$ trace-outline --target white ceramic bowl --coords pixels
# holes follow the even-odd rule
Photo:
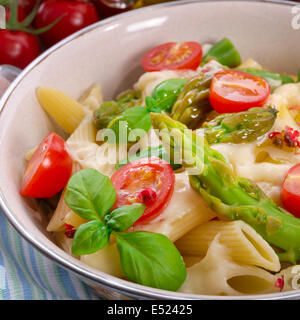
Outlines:
[[[203,42],[215,41],[227,36],[234,42],[243,58],[254,58],[267,68],[293,73],[300,68],[299,54],[300,50],[300,30],[294,30],[291,25],[293,14],[289,5],[241,1],[209,1],[205,2],[191,1],[180,1],[151,7],[120,15],[103,21],[87,28],[61,42],[46,52],[25,69],[14,82],[0,102],[1,113],[0,118],[0,204],[7,217],[20,234],[45,255],[99,289],[100,294],[113,298],[121,297],[163,299],[231,299],[235,297],[218,297],[183,294],[153,289],[115,278],[90,267],[73,258],[55,245],[51,240],[51,235],[46,232],[42,215],[34,210],[34,203],[23,199],[19,193],[20,182],[24,171],[24,153],[39,143],[46,134],[55,129],[53,123],[38,104],[35,94],[35,89],[40,86],[47,86],[60,89],[77,99],[84,89],[94,82],[101,83],[106,100],[123,90],[130,87],[142,73],[141,62],[142,55],[150,48],[158,44],[169,41],[188,41],[193,40]],[[267,299],[300,298],[300,290],[263,296],[244,296],[243,298]]]

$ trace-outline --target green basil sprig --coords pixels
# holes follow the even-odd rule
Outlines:
[[[165,235],[141,231],[133,232],[124,232],[134,224],[143,214],[146,207],[142,204],[135,204],[120,207],[110,212],[116,198],[116,192],[109,178],[91,167],[80,171],[71,177],[66,188],[65,201],[70,208],[81,217],[89,221],[79,226],[75,233],[72,245],[72,253],[76,255],[81,255],[90,254],[100,250],[108,244],[112,233],[117,239],[117,248],[120,255],[120,261],[123,272],[129,280],[145,285],[156,288],[174,291],[178,290],[185,280],[186,276],[186,270],[184,262],[179,252],[172,242]]]

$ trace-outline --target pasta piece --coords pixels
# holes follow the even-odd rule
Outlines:
[[[204,256],[216,235],[219,234],[219,242],[227,248],[229,254],[233,260],[244,264],[258,266],[273,271],[280,271],[280,263],[278,257],[270,245],[250,226],[244,222],[239,220],[237,221],[212,221],[202,224],[195,228],[180,239],[174,243],[183,255],[198,256]]]
[[[256,267],[238,264],[232,260],[227,248],[219,242],[219,235],[217,235],[210,246],[205,257],[200,262],[195,264],[187,269],[187,278],[184,284],[179,290],[180,292],[209,295],[232,295],[232,296],[248,294],[263,294],[275,285],[275,276],[264,270]]]
[[[102,104],[103,102],[103,98],[101,86],[98,84],[93,84],[93,85],[89,87],[79,99],[79,103],[80,103],[85,107],[92,111],[94,111],[98,109]]]
[[[92,113],[88,113],[88,114],[71,136],[67,139],[67,144],[72,158],[80,164],[82,168],[93,168],[98,170],[102,173],[106,175],[111,176],[115,171],[115,165],[119,159],[119,154],[123,154],[124,159],[127,155],[127,150],[121,150],[127,146],[105,143],[99,146],[96,142],[97,138],[97,131],[93,123]]]
[[[269,98],[269,102],[272,106],[276,107],[279,111],[277,117],[282,125],[284,127],[287,125],[294,128],[298,128],[298,123],[300,120],[300,108],[299,110],[300,102],[300,83],[290,83],[279,87],[274,92]]]
[[[68,207],[64,199],[65,191],[65,189],[64,189],[61,196],[56,209],[55,210],[51,218],[47,227],[47,231],[63,231],[64,229],[63,225],[66,224],[64,223],[70,224],[77,228],[80,224],[85,222],[85,220],[81,218]],[[82,169],[82,168],[76,161],[75,163],[74,161],[72,174],[74,174]]]
[[[180,238],[185,234],[195,227],[216,217],[216,214],[208,206],[201,196],[197,192],[193,190],[189,182],[188,173],[185,171],[180,173],[175,173],[175,186],[173,195],[169,204],[162,214],[157,217],[156,219],[149,223],[135,226],[133,230],[144,230],[164,234],[173,242]]]
[[[197,256],[182,256],[185,264],[186,266],[186,268],[188,268],[199,262],[203,259],[203,257]]]
[[[37,88],[37,97],[41,106],[67,133],[71,134],[78,126],[85,116],[86,114],[84,107],[78,102],[70,97],[65,93],[59,90],[45,87]]]
[[[93,113],[88,113],[77,128],[76,129],[70,136],[67,140],[67,144],[69,145],[69,148],[72,143],[75,143],[79,141],[93,142],[94,143],[96,142],[96,138],[97,130],[93,123],[92,114]]]
[[[72,239],[65,236],[64,232],[55,232],[54,236],[56,244],[62,249],[69,254],[74,257],[78,258],[78,256],[73,255],[71,249],[72,243]]]
[[[300,265],[294,265],[284,269],[279,273],[275,275],[277,279],[282,277],[283,275],[284,285],[281,291],[299,290],[300,288]],[[277,287],[274,287],[272,291],[273,292],[277,292],[281,289]]]
[[[116,244],[109,244],[104,248],[92,254],[80,256],[80,260],[83,262],[101,271],[116,277],[123,278],[125,278],[120,263],[120,259]]]

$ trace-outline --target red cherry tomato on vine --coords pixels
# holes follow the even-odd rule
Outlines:
[[[51,46],[68,36],[81,29],[98,21],[99,20],[96,8],[92,3],[75,0],[71,1],[57,0],[46,0],[39,7],[34,23],[35,28],[38,29],[42,28],[50,24],[60,17],[63,18],[49,30],[41,34],[40,37],[43,43],[47,46]]]
[[[227,70],[218,72],[214,75],[211,83],[209,99],[212,106],[218,113],[230,113],[244,111],[250,108],[263,106],[270,94],[271,89],[269,83],[263,78],[240,71],[236,70]]]
[[[73,162],[66,148],[66,145],[63,139],[55,133],[50,133],[42,142],[34,153],[28,164],[24,174],[20,192],[24,196],[39,198],[49,198],[55,195],[65,187],[71,175]]]
[[[98,12],[100,18],[104,18],[102,19],[109,17],[125,12],[131,10],[131,7],[119,8],[111,7],[107,5],[101,0],[91,0],[92,2],[95,6]],[[124,3],[123,3],[124,5],[126,4]]]
[[[22,69],[25,67],[40,54],[40,48],[39,43],[35,35],[20,31],[13,31],[5,29],[0,29],[0,64],[10,64]]]
[[[168,204],[174,191],[175,175],[172,168],[168,162],[158,158],[143,158],[131,162],[127,164],[114,173],[111,178],[112,184],[114,185],[117,195],[116,201],[112,209],[127,205],[138,203],[142,203],[147,205],[142,217],[134,223],[137,224],[148,222],[152,220],[162,212]]]
[[[281,193],[281,200],[284,207],[287,210],[295,216],[299,218],[300,218],[300,164],[297,164],[291,168],[288,172],[286,177],[283,183]]]
[[[181,43],[173,42],[169,42],[158,46],[152,49],[145,54],[142,60],[142,65],[145,71],[175,70],[186,69],[191,69],[195,70],[199,65],[201,61],[202,57],[202,48],[200,44],[196,42],[185,42]]]
[[[32,10],[36,4],[37,2],[37,0],[18,0],[18,2],[19,6],[23,8],[28,15]],[[40,0],[40,4],[41,3],[45,0]]]
[[[19,6],[18,7],[17,12],[18,18],[18,22],[22,22],[27,16],[27,12],[23,7]],[[10,15],[10,8],[7,8],[6,11],[6,21],[9,21]]]

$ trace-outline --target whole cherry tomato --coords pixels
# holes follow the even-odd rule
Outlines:
[[[216,73],[213,77],[210,88],[210,94],[209,99],[212,106],[218,113],[230,113],[244,111],[250,108],[263,106],[270,94],[271,89],[269,83],[263,78],[244,72],[236,70],[224,70]]]
[[[32,156],[25,171],[20,191],[22,195],[37,198],[49,198],[55,195],[65,187],[71,175],[73,163],[72,159],[67,150],[65,142],[61,137],[54,133],[50,133],[42,142]]]
[[[18,22],[22,22],[27,16],[27,12],[23,7],[19,6],[17,10],[18,20]],[[10,17],[10,13],[11,11],[9,7],[6,10],[6,21],[9,21]]]
[[[175,175],[172,168],[169,163],[164,160],[157,158],[143,158],[130,162],[115,172],[111,177],[111,181],[115,188],[117,194],[117,198],[113,208],[114,209],[124,205],[128,205],[136,203],[142,203],[147,205],[142,217],[134,223],[137,224],[148,222],[152,220],[160,214],[165,209],[169,202],[174,191]]]
[[[126,6],[126,1],[124,1],[124,8],[120,8],[114,7],[107,5],[102,1],[104,0],[91,0],[92,2],[95,6],[96,7],[100,18],[105,18],[128,11],[132,9],[129,5],[129,7]],[[115,1],[111,1],[112,5],[114,2]]]
[[[0,64],[9,64],[17,67],[22,69],[25,67],[40,54],[40,48],[39,43],[37,37],[33,35],[26,32],[20,31],[14,31],[6,29],[0,29]]]
[[[197,69],[201,61],[202,57],[202,48],[200,44],[196,42],[185,42],[181,43],[173,42],[169,42],[158,46],[152,49],[145,54],[142,60],[142,65],[145,71],[175,70],[186,69]]]
[[[43,43],[47,46],[51,46],[68,36],[81,29],[98,21],[99,20],[96,8],[92,3],[76,0],[70,1],[60,0],[45,0],[40,6],[34,21],[35,28],[40,29],[50,24],[61,17],[61,20],[49,30],[41,34],[40,37]]]
[[[29,14],[35,6],[38,0],[18,0],[18,2],[19,6],[23,8],[27,14]],[[39,3],[43,2],[45,0],[40,0]]]

